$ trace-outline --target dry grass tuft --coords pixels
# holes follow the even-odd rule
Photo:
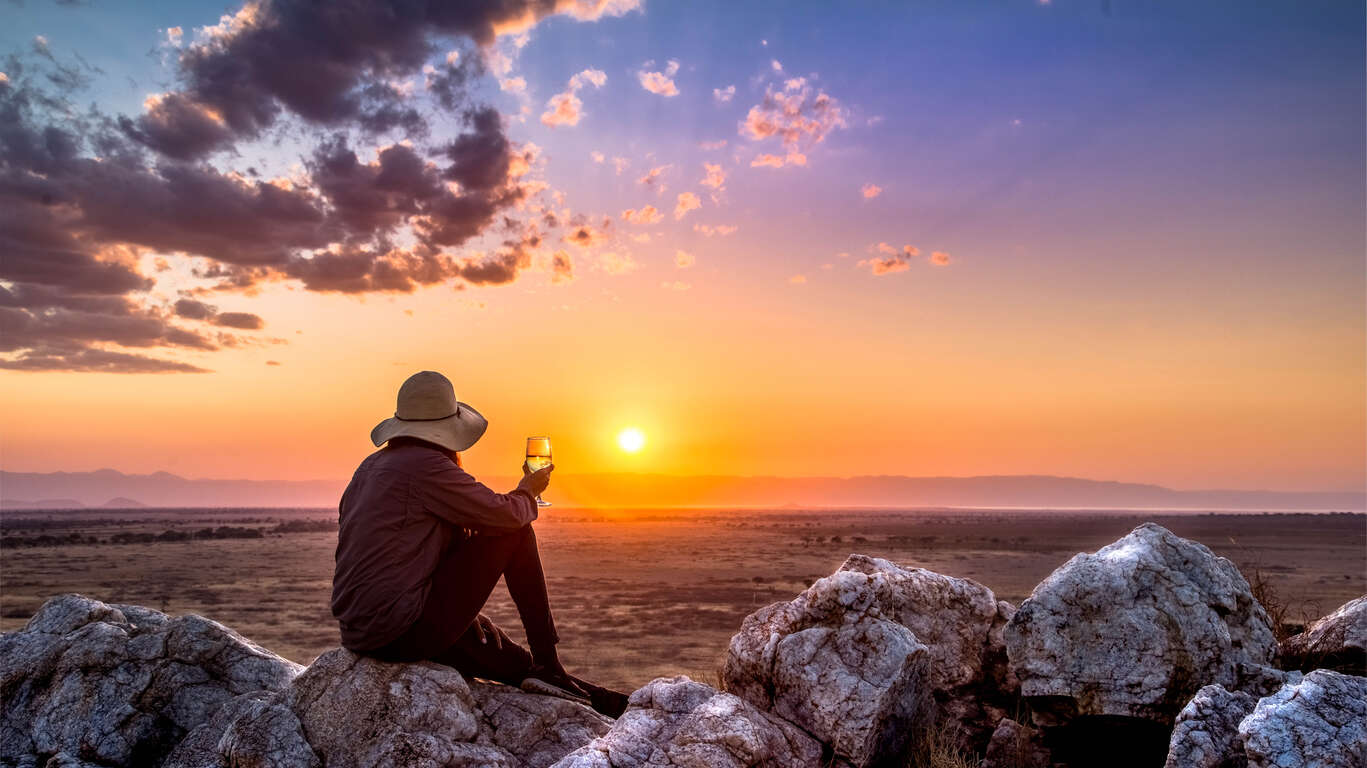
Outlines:
[[[963,748],[961,736],[956,727],[938,724],[923,731],[917,739],[906,764],[907,768],[980,768],[982,761],[978,755]]]

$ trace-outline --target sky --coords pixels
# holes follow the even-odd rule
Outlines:
[[[0,467],[11,471],[164,470],[194,478],[343,479],[370,450],[369,429],[393,412],[396,388],[413,371],[440,370],[491,425],[464,461],[477,476],[515,473],[526,435],[551,435],[558,471],[791,476],[1053,474],[1203,488],[1352,491],[1367,484],[1367,308],[1363,4],[1348,2],[991,2],[823,3],[512,0],[495,9],[371,1],[223,3],[10,0],[0,13]],[[646,436],[641,451],[624,452],[615,438],[628,427]]]

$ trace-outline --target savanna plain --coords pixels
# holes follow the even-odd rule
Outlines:
[[[1349,514],[927,509],[901,510],[768,510],[734,509],[600,511],[551,507],[536,524],[566,667],[583,676],[630,691],[659,675],[683,673],[712,683],[729,640],[747,614],[768,603],[791,598],[816,579],[833,572],[853,552],[982,582],[1003,598],[1019,604],[1047,574],[1078,552],[1097,550],[1144,521],[1154,521],[1234,561],[1287,632],[1367,592],[1367,514]],[[0,514],[0,631],[15,631],[51,595],[74,591],[109,602],[142,604],[175,614],[197,613],[222,622],[256,643],[304,665],[340,641],[329,607],[337,513],[324,509],[103,509],[64,511],[7,510]],[[500,584],[485,611],[515,639],[523,637],[515,609]]]

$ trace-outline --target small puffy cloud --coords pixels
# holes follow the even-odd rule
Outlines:
[[[622,219],[632,223],[645,224],[650,224],[662,221],[663,215],[655,206],[647,205],[639,209],[626,209],[621,214]]]
[[[174,26],[165,30],[167,45],[177,48],[181,47],[183,43],[183,29],[178,26]]]
[[[582,115],[582,101],[570,91],[553,95],[548,101],[545,110],[540,118],[541,122],[550,127],[554,127],[562,125],[576,126]]]
[[[661,287],[668,290],[683,291],[689,290],[692,286],[690,284],[680,281],[666,281],[661,283]]]
[[[683,269],[688,268],[694,265],[696,260],[694,255],[688,252],[681,250],[676,250],[675,259],[674,259],[676,267]]]
[[[638,183],[647,186],[654,186],[665,172],[666,172],[672,167],[672,163],[651,168],[647,173],[638,179]]]
[[[835,99],[819,89],[814,89],[803,77],[787,80],[782,89],[769,86],[761,103],[752,107],[738,126],[739,134],[757,142],[777,137],[785,150],[786,164],[805,164],[805,152],[824,141],[833,130],[847,126],[848,111]],[[757,165],[782,166],[770,162]]]
[[[806,166],[807,158],[805,154],[798,152],[791,152],[782,156],[769,153],[762,153],[756,156],[750,163],[750,167],[762,167],[781,168],[788,165]]]
[[[547,102],[546,110],[541,116],[541,122],[550,127],[562,125],[577,125],[582,116],[582,101],[574,94],[589,85],[600,89],[606,82],[607,76],[602,70],[586,69],[569,78],[566,91],[553,95]],[[525,89],[525,80],[522,85]]]
[[[728,144],[728,140],[722,139],[722,140],[702,142],[698,145],[705,150],[713,150],[723,148]]]
[[[448,65],[456,65],[460,60],[461,54],[459,50],[455,50],[453,49],[446,54],[445,60]]]
[[[951,263],[951,257],[947,252],[935,251],[930,254],[929,260],[932,265],[939,266],[945,266]]]
[[[776,72],[780,72],[783,71],[783,66],[776,58],[771,61],[771,69]]]
[[[630,166],[630,162],[627,158],[621,157],[613,157],[612,162],[615,172],[615,174],[620,176],[623,172],[626,169]]]
[[[599,255],[598,262],[601,269],[609,274],[618,275],[634,271],[639,266],[629,253],[605,252]]]
[[[714,99],[719,103],[725,103],[729,102],[734,98],[736,91],[735,85],[729,85],[725,88],[714,88],[713,93]]]
[[[861,190],[862,196],[866,199],[870,199],[878,197],[883,192],[883,188],[873,183],[867,183],[862,186]]]
[[[671,59],[663,71],[651,71],[644,68],[637,72],[638,79],[642,87],[649,92],[668,97],[676,96],[679,92],[673,77],[679,69],[679,62]],[[650,67],[654,62],[647,62],[643,67]]]
[[[270,360],[265,361],[265,365],[270,366],[279,366],[281,365],[280,361]]]
[[[701,185],[709,187],[719,192],[725,189],[726,175],[721,165],[704,162],[705,177],[700,181]]]
[[[208,322],[219,326],[243,330],[258,330],[264,327],[264,321],[259,315],[243,312],[219,312],[216,307],[192,298],[182,298],[174,303],[172,310],[176,316],[184,319]]]
[[[502,91],[521,94],[525,92],[527,84],[525,78],[519,76],[517,77],[507,78],[499,80],[499,86]]]
[[[591,151],[590,156],[592,160],[595,164],[603,164],[605,161],[605,156],[602,152],[596,151]]]
[[[805,275],[801,274],[795,274],[788,279],[789,284],[803,284],[807,283],[807,279]]]
[[[569,84],[570,90],[579,90],[590,84],[596,88],[600,88],[605,85],[607,78],[606,74],[602,70],[592,69],[586,69],[571,77]]]
[[[596,228],[591,223],[580,223],[573,226],[564,236],[564,240],[580,248],[590,248],[606,242],[608,233]]]
[[[908,244],[899,249],[885,242],[880,242],[875,245],[871,246],[869,250],[880,255],[873,258],[861,260],[857,263],[857,267],[868,267],[873,275],[878,276],[909,270],[913,259],[920,255],[920,250],[914,246]]]
[[[677,195],[677,202],[674,211],[674,218],[677,220],[681,219],[690,211],[699,209],[701,205],[699,198],[691,192],[684,192]]]
[[[720,225],[714,226],[703,224],[694,224],[693,230],[707,237],[718,236],[726,236],[732,234],[739,228],[734,225]]]
[[[558,284],[570,282],[574,277],[574,263],[572,255],[568,252],[562,249],[554,253],[551,260],[551,277],[552,283]]]

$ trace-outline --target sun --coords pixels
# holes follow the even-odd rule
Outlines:
[[[644,447],[646,440],[644,433],[640,430],[634,427],[630,427],[622,430],[618,435],[617,440],[618,444],[621,449],[629,453],[637,453]]]

